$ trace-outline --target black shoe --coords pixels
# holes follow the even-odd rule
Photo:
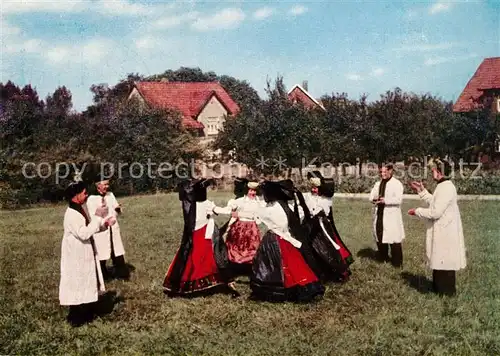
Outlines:
[[[73,327],[79,327],[91,322],[94,318],[93,311],[89,305],[84,304],[82,305],[71,306],[68,314],[66,319],[69,324]]]
[[[241,296],[241,294],[237,291],[235,287],[231,285],[227,285],[227,287],[229,291],[230,295],[231,293],[231,298],[237,298]]]

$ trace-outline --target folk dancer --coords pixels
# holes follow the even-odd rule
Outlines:
[[[308,246],[304,243],[306,238],[298,216],[290,208],[289,201],[295,200],[295,188],[290,180],[275,182],[266,180],[261,186],[266,204],[258,211],[258,216],[269,229],[263,238],[254,259],[250,281],[253,298],[266,301],[277,301],[310,302],[324,295],[325,289],[306,260],[301,249]],[[253,214],[242,212],[234,212],[234,217],[254,217]]]
[[[232,280],[229,276],[227,252],[219,230],[212,215],[217,214],[219,208],[211,201],[207,199],[207,187],[214,184],[213,179],[200,178],[184,181],[179,184],[179,199],[182,203],[184,222],[184,229],[181,244],[164,278],[163,287],[166,293],[173,296],[184,296],[193,295],[212,290],[216,287],[222,286],[227,291],[231,293],[232,297],[236,297],[240,295],[235,288]]]
[[[308,177],[311,187],[311,191],[303,194],[303,198],[298,195],[301,205],[305,204],[306,216],[304,223],[309,231],[309,242],[321,269],[318,273],[326,280],[331,280],[339,282],[346,282],[351,274],[350,266],[354,261],[352,254],[340,237],[333,219],[332,204],[332,198],[334,194],[334,182],[330,180],[326,180],[319,171],[308,172]]]
[[[255,255],[261,240],[261,234],[259,228],[260,221],[257,216],[254,218],[246,218],[242,217],[236,218],[232,217],[226,227],[220,230],[226,230],[223,234],[224,239],[227,246],[229,261],[233,264],[232,268],[239,267],[248,267],[247,269],[251,270],[251,266]],[[260,184],[256,179],[250,180],[243,178],[236,178],[234,192],[237,199],[232,199],[228,202],[226,207],[217,211],[221,214],[230,215],[233,211],[242,212],[256,213],[262,205],[262,201],[257,195],[257,190]]]
[[[379,259],[383,262],[391,262],[394,267],[402,267],[403,261],[402,243],[405,237],[405,232],[402,217],[401,207],[404,189],[402,183],[393,176],[393,167],[390,163],[380,168],[381,181],[376,182],[371,192],[369,200],[373,205],[372,215],[373,223],[372,228],[373,236],[378,247]],[[389,245],[391,250],[391,258],[389,258]]]
[[[69,204],[65,212],[63,225],[64,229],[61,250],[59,296],[60,305],[69,307],[68,322],[75,326],[79,326],[91,321],[94,316],[94,308],[100,294],[105,292],[105,284],[95,248],[95,241],[93,235],[114,225],[116,219],[108,216],[108,208],[99,206],[93,213],[92,220],[85,205],[88,195],[85,182],[79,180],[71,183],[66,189],[65,194]]]
[[[437,294],[451,296],[456,295],[456,271],[466,268],[466,251],[461,216],[457,200],[457,189],[449,178],[452,169],[449,161],[437,159],[430,159],[429,165],[432,170],[433,179],[438,182],[433,195],[419,182],[412,182],[411,186],[418,194],[421,199],[428,204],[428,208],[414,208],[409,210],[408,214],[422,219],[427,223],[426,242],[426,253],[429,267],[433,270],[433,289]]]
[[[125,252],[122,240],[120,227],[117,221],[112,227],[96,234],[96,246],[99,259],[105,280],[107,280],[111,277],[106,266],[108,259],[112,259],[114,274],[118,279],[129,280],[130,274],[125,262],[124,256]],[[95,184],[98,194],[89,196],[87,204],[89,210],[91,214],[100,206],[107,206],[109,210],[109,217],[117,218],[122,212],[122,208],[113,193],[109,190],[110,182],[108,179],[104,179],[99,174],[95,179]]]

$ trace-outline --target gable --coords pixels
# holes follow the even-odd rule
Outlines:
[[[317,107],[324,109],[323,105],[318,101],[311,96],[307,91],[300,86],[299,85],[295,85],[288,93],[288,97],[291,101],[295,102],[299,102],[303,103],[306,107],[311,109]]]
[[[228,111],[218,98],[215,94],[211,96],[207,102],[202,108],[200,112],[196,117],[200,120],[206,117],[223,117],[226,115],[228,115]]]
[[[467,112],[472,111],[478,108],[479,102],[485,91],[491,91],[496,89],[500,89],[500,57],[493,57],[484,59],[466,85],[453,107],[453,112]]]

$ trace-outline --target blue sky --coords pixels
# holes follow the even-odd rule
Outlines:
[[[11,80],[19,85],[32,84],[43,99],[59,86],[66,85],[73,94],[74,109],[81,111],[91,104],[92,95],[89,89],[92,84],[106,83],[112,87],[129,73],[156,74],[183,66],[194,67],[246,80],[265,98],[266,78],[275,79],[277,75],[282,75],[288,88],[307,79],[310,93],[316,97],[343,91],[356,100],[364,92],[374,101],[386,91],[398,86],[407,91],[432,94],[454,101],[484,58],[500,56],[500,1],[494,1],[326,1],[208,1],[186,0],[159,1],[131,0],[14,0],[1,0],[0,65],[0,82]]]

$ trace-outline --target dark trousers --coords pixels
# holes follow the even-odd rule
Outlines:
[[[434,292],[440,295],[453,296],[456,294],[456,272],[452,270],[433,270],[433,286]]]
[[[115,256],[113,251],[111,257],[114,269],[116,273],[118,278],[128,278],[129,276],[128,270],[126,264],[125,265],[125,260],[123,255],[119,256]],[[103,276],[104,279],[108,279],[111,278],[106,265],[107,261],[105,260],[101,260],[100,263]]]
[[[401,243],[385,244],[386,243],[377,242],[380,259],[383,261],[391,261],[392,265],[396,267],[402,267],[403,261],[403,256],[402,247]],[[389,258],[389,247],[391,251],[391,258]]]
[[[94,317],[94,313],[95,303],[87,303],[89,304],[71,305],[69,308],[69,312],[67,316],[67,321],[73,326],[79,326],[83,325],[92,321]]]

